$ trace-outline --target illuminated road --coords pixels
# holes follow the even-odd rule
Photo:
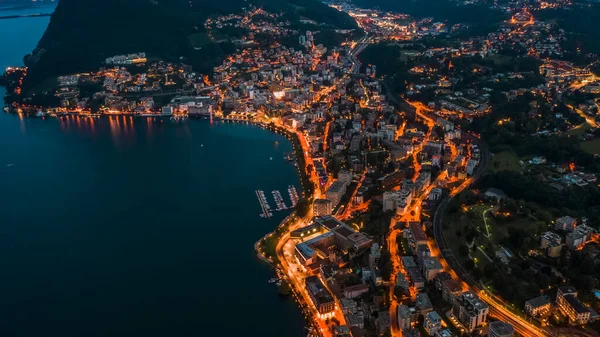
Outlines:
[[[516,332],[526,337],[543,336],[549,336],[548,332],[528,322],[517,314],[508,309],[504,301],[496,296],[488,293],[481,289],[452,255],[443,237],[442,222],[443,213],[448,203],[452,198],[465,189],[481,176],[488,164],[489,156],[479,139],[467,133],[464,137],[477,144],[482,151],[482,158],[473,176],[466,180],[450,192],[450,196],[443,200],[436,210],[433,220],[433,227],[434,239],[429,239],[428,244],[433,256],[437,256],[445,270],[455,279],[459,280],[463,286],[463,290],[471,289],[479,293],[482,299],[490,305],[490,315],[496,318],[512,324]],[[433,187],[449,181],[445,170],[435,181],[430,184],[420,197],[413,201],[409,210],[402,217],[391,219],[390,230],[387,242],[391,255],[393,270],[390,287],[390,296],[391,300],[390,311],[392,326],[392,336],[401,336],[397,323],[396,310],[398,303],[393,294],[397,272],[403,272],[400,261],[400,255],[397,250],[396,237],[402,233],[400,229],[395,228],[397,222],[420,221],[420,205]],[[420,103],[406,102],[415,108],[416,115],[424,120],[431,129],[434,123],[435,115],[427,115],[432,111]],[[422,149],[422,145],[417,147],[414,154],[415,158]],[[456,155],[456,149],[451,149],[452,155]],[[427,141],[428,137],[423,141]]]
[[[587,124],[594,128],[598,128],[599,126],[593,117],[586,114],[586,113],[579,109],[571,105],[567,105],[568,108],[574,111],[578,114],[583,118],[584,118]]]
[[[396,228],[396,223],[401,222],[420,221],[420,213],[422,202],[428,195],[431,189],[445,179],[447,173],[444,171],[422,192],[420,196],[412,201],[408,210],[399,218],[396,216],[392,217],[389,227],[389,233],[386,240],[388,249],[390,253],[392,265],[392,273],[390,277],[389,295],[390,301],[390,310],[391,332],[392,336],[401,336],[402,334],[398,327],[397,318],[397,308],[399,304],[394,295],[396,283],[397,274],[401,273],[407,276],[400,261],[401,255],[398,251],[398,246],[397,241],[398,235],[402,235],[403,230]],[[415,172],[413,179],[417,178],[421,167],[418,161],[418,154],[422,151],[424,143],[429,139],[435,123],[433,119],[421,112],[425,108],[422,104],[416,107],[418,116],[424,120],[428,127],[428,131],[422,143],[414,147],[412,155]],[[415,288],[411,286],[410,291],[410,296],[411,300],[415,300],[417,292]],[[401,128],[403,134],[406,121]]]
[[[294,241],[290,239],[290,232],[310,223],[311,208],[306,218],[300,219],[289,226],[288,230],[280,237],[276,247],[276,252],[283,274],[290,285],[299,295],[297,298],[301,305],[305,305],[309,308],[312,320],[318,328],[319,335],[327,337],[332,336],[331,332],[325,318],[320,316],[312,302],[308,293],[305,288],[304,279],[309,275],[305,270],[297,261],[294,254]],[[279,119],[270,120],[276,125],[296,134],[300,143],[305,162],[304,168],[309,175],[310,182],[315,185],[314,198],[320,198],[322,193],[320,187],[319,178],[314,168],[309,171],[309,165],[313,166],[313,159],[311,155],[311,148],[310,144],[303,133],[283,125]],[[334,84],[328,87],[322,88],[315,96],[314,102],[318,102],[322,97],[328,94],[347,78],[351,74],[355,74],[359,72],[360,64],[356,57],[367,46],[370,41],[368,37],[363,37],[355,46],[350,53],[353,64],[350,72],[341,78]],[[336,298],[336,307],[334,312],[334,316],[341,325],[345,325],[345,319]],[[331,124],[327,123],[324,137],[326,138]],[[324,149],[327,150],[327,139],[323,139]],[[364,174],[360,181],[361,183],[364,178]],[[327,286],[326,282],[323,283]]]

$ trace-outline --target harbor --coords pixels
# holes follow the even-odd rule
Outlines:
[[[256,190],[255,192],[259,201],[261,207],[262,213],[259,215],[264,218],[269,218],[273,216],[273,214],[266,198],[264,191],[260,190]]]
[[[289,185],[287,190],[291,204],[291,206],[288,206],[282,195],[282,193],[278,190],[273,190],[272,195],[276,206],[275,211],[283,211],[295,207],[298,202],[299,198],[296,188],[292,185]],[[265,192],[262,190],[256,190],[255,193],[258,199],[259,203],[261,207],[261,212],[259,215],[264,218],[269,218],[273,216],[272,209],[266,196]]]

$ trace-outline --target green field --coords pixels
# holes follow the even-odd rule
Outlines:
[[[591,154],[596,154],[600,153],[600,138],[598,138],[591,140],[583,142],[582,142],[580,146],[581,146],[582,150]]]
[[[490,263],[488,257],[493,259],[495,251],[498,250],[505,240],[509,236],[508,232],[510,228],[528,230],[526,231],[536,232],[536,224],[534,220],[525,217],[508,220],[501,215],[497,215],[497,220],[492,215],[492,206],[485,204],[478,204],[464,207],[455,214],[445,214],[444,231],[444,235],[448,244],[454,255],[461,263],[464,263],[472,257],[479,268],[483,268],[486,264]],[[471,244],[482,249],[470,249],[469,256],[460,255],[459,246],[462,244],[472,245]],[[467,241],[467,233],[474,231],[478,233],[474,241]]]
[[[521,172],[522,168],[518,160],[520,160],[514,152],[510,151],[504,151],[497,153],[493,154],[491,164],[488,169],[492,172],[504,171],[508,171]]]

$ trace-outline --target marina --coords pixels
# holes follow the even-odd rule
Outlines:
[[[258,198],[259,202],[261,206],[262,211],[263,212],[259,215],[264,218],[269,218],[273,216],[272,212],[265,195],[264,191],[260,190],[256,190],[255,192]]]
[[[291,201],[291,206],[286,205],[286,202],[283,197],[281,192],[278,190],[273,190],[272,195],[276,205],[275,211],[283,211],[295,207],[299,200],[299,197],[296,188],[292,185],[288,185],[288,189],[287,189],[290,201]],[[264,218],[269,218],[273,216],[272,209],[266,196],[263,190],[256,190],[255,192],[261,206],[261,211],[260,216]]]
[[[275,200],[276,206],[277,204],[277,209],[278,211],[282,210],[286,210],[289,208],[286,206],[280,191],[276,190],[275,189],[272,193]]]
[[[295,207],[299,199],[296,189],[293,185],[289,185],[288,188],[288,192],[292,203],[292,207]]]

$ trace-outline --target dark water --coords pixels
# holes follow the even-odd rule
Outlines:
[[[260,208],[253,190],[280,190],[286,199],[288,184],[300,186],[295,167],[283,161],[283,153],[291,150],[291,145],[284,137],[256,127],[237,124],[210,124],[205,121],[188,121],[184,123],[159,123],[122,117],[95,121],[73,118],[65,120],[22,119],[17,116],[0,113],[0,336],[30,337],[55,336],[304,336],[303,318],[293,302],[279,298],[274,285],[266,283],[274,273],[254,257],[253,244],[265,233],[273,229],[285,214],[279,212],[274,219],[266,220],[258,216]],[[0,66],[20,64],[21,56],[33,47],[47,23],[47,18],[0,20],[0,44],[11,53],[0,53]],[[5,32],[9,29],[22,37],[15,45]]]

